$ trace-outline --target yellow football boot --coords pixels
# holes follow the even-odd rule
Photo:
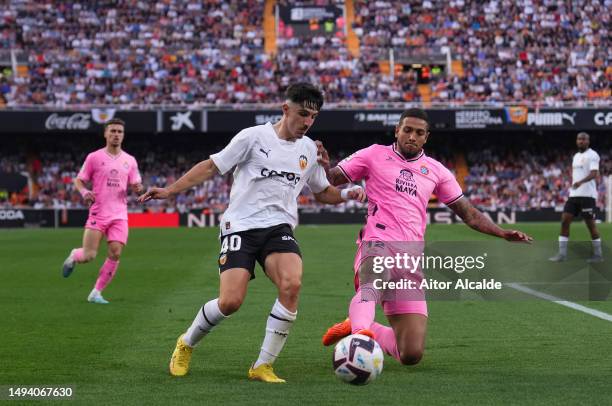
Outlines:
[[[256,368],[250,367],[248,374],[248,378],[251,380],[255,380],[270,383],[285,383],[286,381],[278,377],[274,372],[271,364],[265,363]]]
[[[188,346],[183,340],[183,334],[178,338],[175,349],[172,355],[169,366],[170,374],[174,376],[183,376],[187,374],[189,370],[189,366],[190,360],[192,355],[193,347]]]

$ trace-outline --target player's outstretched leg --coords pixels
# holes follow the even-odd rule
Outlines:
[[[376,322],[374,322],[371,327],[371,331],[372,330],[376,336],[376,340],[383,350],[383,351],[397,360],[401,362],[400,354],[398,349],[394,331],[391,327],[385,326]]]
[[[172,355],[169,366],[170,374],[174,376],[183,376],[187,374],[193,349],[213,328],[227,317],[220,311],[218,303],[220,299],[213,299],[205,304],[198,312],[192,324],[186,332],[178,338],[175,349]]]
[[[361,286],[351,301],[349,308],[349,317],[351,321],[351,334],[361,334],[366,335],[372,338],[375,338],[375,334],[369,329],[374,321],[377,301],[377,291],[371,286]]]
[[[374,320],[376,304],[375,297],[368,297],[370,293],[368,287],[364,297],[362,294],[364,288],[360,288],[352,299],[349,308],[349,317],[342,322],[335,324],[327,330],[322,339],[323,346],[327,346],[334,345],[343,338],[351,334],[362,334],[375,339],[375,333],[369,328]]]
[[[172,354],[169,366],[169,370],[171,375],[176,376],[183,376],[188,373],[190,364],[193,347],[186,344],[184,340],[185,333],[178,337],[175,348]]]
[[[233,313],[239,309],[246,295],[247,286],[250,279],[250,274],[248,270],[239,268],[232,268],[221,273],[220,278],[220,297],[209,301],[198,311],[191,325],[184,334],[179,337],[172,355],[169,366],[170,374],[174,376],[185,376],[188,372],[193,348],[215,327]]]
[[[351,334],[351,323],[350,318],[347,318],[343,321],[335,324],[328,329],[322,338],[322,344],[325,346],[329,346],[334,344],[338,342],[343,338]]]

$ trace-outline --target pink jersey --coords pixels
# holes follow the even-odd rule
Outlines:
[[[345,159],[338,165],[350,181],[355,182],[365,179],[368,199],[368,215],[366,225],[360,234],[360,240],[397,241],[423,241],[426,225],[426,209],[431,195],[435,194],[440,201],[448,205],[463,197],[462,191],[453,174],[439,162],[423,153],[412,159],[405,159],[395,148],[395,144],[388,146],[374,144],[367,148],[358,151]]]
[[[89,210],[90,216],[94,216],[102,220],[111,220],[118,219],[127,220],[127,189],[129,185],[141,183],[141,178],[136,159],[124,151],[115,156],[107,152],[105,147],[89,154],[77,178],[93,184],[92,190],[95,195],[95,201]]]

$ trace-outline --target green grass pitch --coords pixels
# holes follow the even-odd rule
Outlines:
[[[353,387],[337,381],[331,369],[331,348],[321,347],[320,338],[327,326],[345,317],[352,290],[352,263],[358,226],[302,226],[295,231],[304,255],[305,271],[298,318],[274,370],[289,383],[275,386],[246,380],[249,364],[256,359],[263,336],[266,319],[275,297],[274,287],[259,269],[242,309],[210,334],[194,352],[189,376],[177,379],[168,375],[168,361],[178,335],[186,329],[201,305],[218,294],[216,229],[133,229],[116,278],[104,294],[112,303],[106,306],[88,304],[85,300],[105,255],[103,250],[93,263],[79,266],[68,280],[61,277],[60,267],[70,248],[79,245],[83,230],[0,230],[0,338],[0,385],[74,385],[74,404],[247,404],[251,405],[352,404],[610,404],[612,397],[612,323],[548,302],[431,302],[427,348],[422,363],[414,367],[402,366],[388,356],[380,379],[365,387]],[[428,239],[454,241],[486,238],[462,225],[435,225],[428,228]],[[539,239],[556,240],[559,224],[524,224],[515,226]],[[571,236],[587,240],[586,227],[574,223]],[[592,302],[586,305],[612,314],[612,302]],[[612,226],[600,225],[603,240],[612,241]]]

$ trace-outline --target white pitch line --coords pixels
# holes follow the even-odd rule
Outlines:
[[[540,292],[527,287],[517,283],[508,283],[507,285],[512,288],[521,292],[529,294],[539,298],[553,302],[572,309],[580,311],[593,316],[607,321],[612,322],[612,315],[607,313],[584,306],[573,302],[564,300],[555,296]]]

